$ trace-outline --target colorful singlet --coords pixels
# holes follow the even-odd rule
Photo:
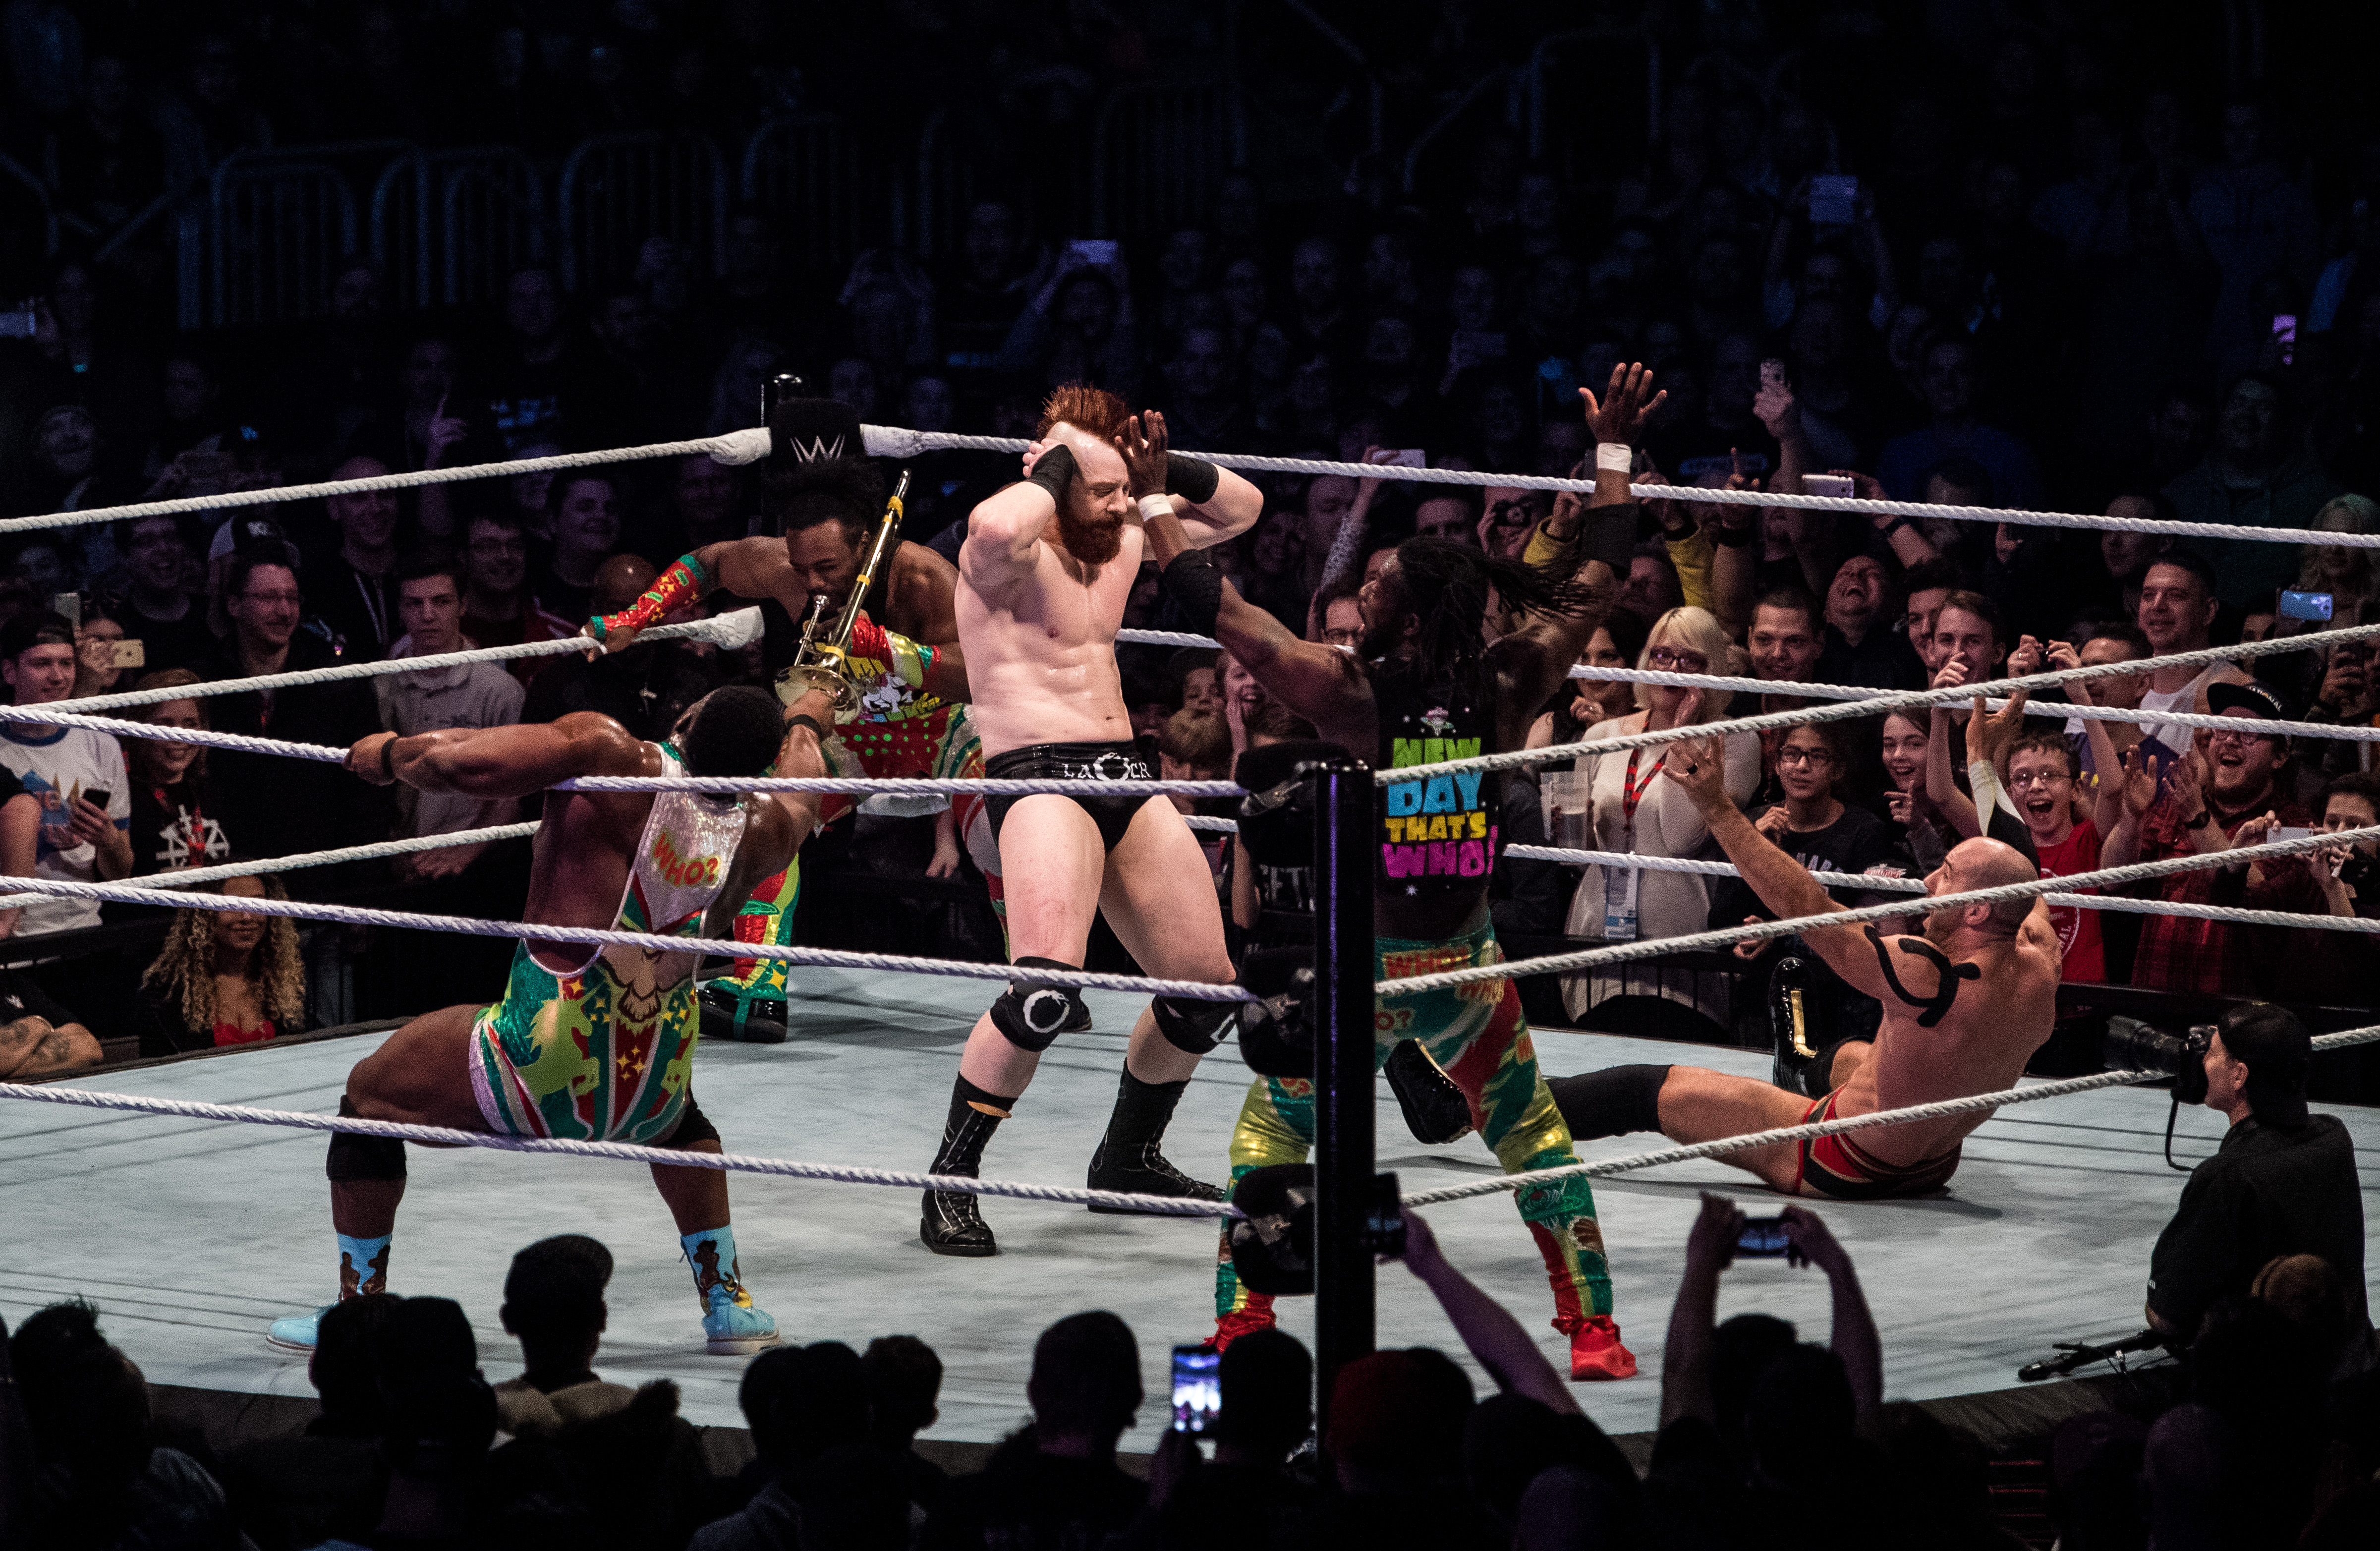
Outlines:
[[[678,1123],[701,1023],[692,976],[698,954],[613,945],[600,949],[574,970],[559,973],[536,963],[524,941],[516,951],[504,996],[474,1023],[473,1083],[484,1120],[499,1134],[644,1142],[664,1141]],[[724,887],[748,820],[743,803],[667,791],[655,795],[615,916],[617,929],[698,938],[705,913]],[[663,774],[682,773],[675,752],[662,745]]]
[[[1486,771],[1470,769],[1384,786],[1379,809],[1379,857],[1375,887],[1383,894],[1445,897],[1484,890],[1496,862],[1498,782]],[[1467,758],[1496,751],[1492,709],[1481,709],[1454,689],[1427,685],[1410,665],[1383,661],[1371,669],[1379,739],[1376,767],[1390,769]]]
[[[924,683],[935,649],[888,631],[882,656],[858,655],[858,632],[855,632],[855,652],[846,661],[858,696],[857,704],[837,716],[836,735],[822,749],[832,773],[880,778],[924,777],[945,760],[961,708],[928,690]],[[820,824],[832,823],[856,806],[848,794],[830,794],[821,802]],[[878,797],[868,811],[909,812],[901,805],[917,800]],[[780,670],[776,681],[779,697],[789,704],[802,693]],[[943,800],[936,798],[919,811],[939,811]],[[773,648],[779,639],[773,631],[765,638]],[[797,625],[785,639],[798,641]]]

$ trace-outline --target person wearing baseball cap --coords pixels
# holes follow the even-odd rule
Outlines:
[[[2202,1058],[2206,1076],[2205,1106],[2224,1114],[2230,1123],[2218,1150],[2192,1171],[2178,1208],[2153,1249],[2146,1310],[2152,1327],[2188,1341],[2209,1306],[2225,1296],[2248,1293],[2260,1270],[2277,1257],[2312,1254],[2328,1264],[2347,1295],[2354,1326],[2369,1331],[2364,1277],[2364,1226],[2354,1145],[2337,1117],[2310,1113],[2306,1097],[2312,1037],[2297,1015],[2275,1004],[2253,1002],[2230,1007],[2215,1026]]]
[[[2160,765],[2144,748],[2125,756],[2121,818],[2110,828],[2100,859],[2103,866],[2212,854],[2259,842],[2275,827],[2313,827],[2314,818],[2291,794],[2288,736],[2261,730],[2258,723],[2286,719],[2284,701],[2269,685],[2252,682],[2209,684],[2204,692],[2210,711],[2232,725],[2199,733],[2193,748]],[[2145,988],[2238,997],[2277,993],[2297,957],[2301,933],[2161,914],[2143,920],[2131,983]],[[2319,891],[2303,866],[2207,866],[2165,876],[2153,885],[2169,903],[2216,903],[2317,915],[2325,909]]]

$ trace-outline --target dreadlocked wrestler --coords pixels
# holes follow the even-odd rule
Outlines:
[[[1620,455],[1599,459],[1589,560],[1574,580],[1489,557],[1472,547],[1433,538],[1406,540],[1362,590],[1363,635],[1356,653],[1296,638],[1269,613],[1247,603],[1205,556],[1185,547],[1162,521],[1149,528],[1167,591],[1196,630],[1212,634],[1275,699],[1314,722],[1321,738],[1390,770],[1515,749],[1609,610],[1613,559],[1626,556],[1637,514],[1628,496],[1627,447],[1657,396],[1641,367],[1616,370],[1604,406],[1586,394],[1590,425]],[[1493,774],[1469,770],[1393,782],[1380,789],[1374,883],[1377,977],[1390,980],[1501,962],[1486,900],[1496,856],[1501,784]],[[1515,985],[1491,978],[1451,989],[1378,999],[1376,1048],[1413,1120],[1415,1078],[1451,1080],[1477,1130],[1510,1174],[1575,1164],[1571,1134],[1540,1072]],[[1575,1176],[1518,1188],[1515,1202],[1540,1253],[1554,1294],[1554,1326],[1571,1338],[1574,1380],[1628,1378],[1637,1367],[1614,1319],[1609,1270],[1588,1181]],[[1233,1181],[1265,1165],[1303,1161],[1315,1135],[1311,1081],[1276,1075],[1252,1083],[1230,1146]],[[1226,1243],[1218,1272],[1216,1347],[1274,1322],[1271,1300],[1239,1284]],[[1266,843],[1261,781],[1294,785],[1288,768],[1246,773],[1243,825],[1252,853]],[[1526,622],[1488,645],[1481,636],[1492,603]],[[1550,520],[1578,524],[1575,508]]]
[[[820,733],[839,685],[820,673],[788,713],[759,689],[726,687],[704,697],[682,717],[669,744],[641,743],[607,715],[576,711],[549,723],[364,737],[348,753],[348,769],[375,783],[492,798],[546,793],[524,920],[533,926],[613,928],[674,938],[715,937],[759,878],[789,868],[817,814],[816,796],[548,791],[556,782],[585,775],[746,777],[773,767],[796,775],[823,774]],[[529,936],[521,940],[501,1000],[451,1007],[413,1019],[350,1072],[341,1114],[511,1136],[612,1140],[717,1154],[722,1143],[689,1091],[699,1026],[692,952],[613,945],[600,948]],[[746,1353],[777,1339],[774,1319],[756,1306],[741,1281],[724,1174],[713,1169],[655,1164],[651,1173],[677,1224],[683,1255],[693,1268],[708,1351]],[[387,1290],[394,1220],[407,1185],[405,1145],[395,1139],[334,1133],[327,1155],[342,1300]],[[282,1347],[313,1348],[321,1312],[274,1321],[269,1338]]]
[[[763,659],[784,692],[800,643],[799,619],[821,598],[832,619],[849,599],[886,498],[880,469],[862,454],[858,420],[849,406],[832,400],[788,399],[771,417],[774,453],[761,474],[763,504],[779,534],[713,543],[679,558],[630,609],[589,621],[584,633],[614,650],[716,589],[759,600],[765,623]],[[967,693],[953,611],[954,569],[934,551],[904,540],[872,580],[852,636],[846,668],[858,701],[839,714],[825,753],[835,774],[890,778],[921,777],[945,763],[957,708]],[[786,972],[782,961],[742,958],[701,991],[706,1030],[715,1036],[774,1044],[786,1036]],[[738,941],[772,944],[788,942],[798,896],[798,875],[790,870],[760,880],[735,920]],[[869,798],[868,812],[934,812],[941,798]],[[855,810],[851,797],[830,794],[820,809],[821,827]]]

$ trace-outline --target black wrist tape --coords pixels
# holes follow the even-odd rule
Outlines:
[[[784,725],[788,733],[795,726],[808,726],[822,745],[828,736],[827,731],[816,719],[805,714],[798,714],[787,718]]]
[[[1212,555],[1202,550],[1188,550],[1176,556],[1161,572],[1161,594],[1174,602],[1179,617],[1190,632],[1211,636],[1215,634],[1224,578]]]
[[[1062,510],[1065,489],[1076,474],[1076,461],[1070,448],[1062,444],[1049,447],[1038,459],[1029,481],[1044,489]]]
[[[1220,470],[1216,465],[1177,453],[1168,453],[1166,492],[1181,494],[1194,504],[1201,504],[1211,499],[1219,487]]]

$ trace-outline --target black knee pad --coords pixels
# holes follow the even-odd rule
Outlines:
[[[689,1093],[678,1121],[666,1141],[659,1144],[662,1147],[684,1150],[704,1142],[718,1142],[721,1134]]]
[[[1153,998],[1152,1010],[1158,1029],[1169,1043],[1186,1053],[1200,1057],[1213,1050],[1220,1041],[1226,1024],[1232,1019],[1239,1004],[1235,1002],[1166,996]]]
[[[326,1177],[334,1182],[382,1180],[405,1180],[408,1169],[403,1143],[397,1139],[336,1132],[332,1134],[326,1159]],[[343,1096],[338,1109],[342,1118],[354,1118],[358,1114],[351,1100]]]
[[[1079,995],[1073,987],[1014,984],[993,1004],[990,1014],[1000,1032],[1020,1048],[1035,1054],[1047,1049],[1083,1007]],[[1017,966],[1078,973],[1080,967],[1044,958],[1026,956],[1014,961]]]
[[[1634,1064],[1549,1080],[1549,1088],[1574,1138],[1588,1139],[1659,1130],[1658,1096],[1671,1068],[1668,1065]]]

